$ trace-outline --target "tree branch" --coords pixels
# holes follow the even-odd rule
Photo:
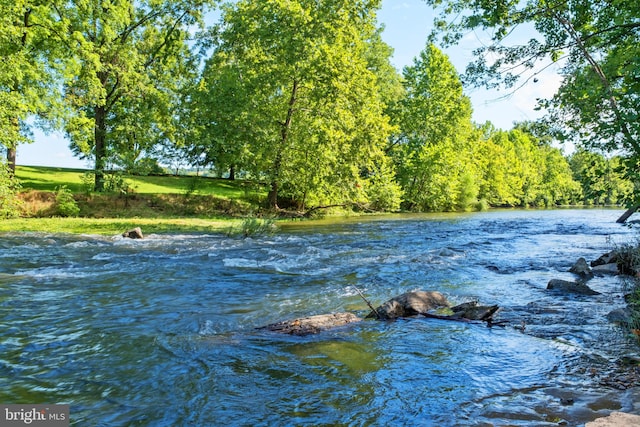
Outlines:
[[[608,101],[615,116],[621,131],[627,141],[636,153],[640,153],[640,145],[633,137],[621,113],[610,83],[604,72],[595,59],[589,52],[584,44],[582,39],[571,23],[564,17],[558,13],[552,12],[554,17],[563,27],[567,32],[575,41],[578,48],[581,52],[585,59],[599,78],[604,88],[608,95]]]
[[[159,53],[167,44],[171,35],[174,33],[182,19],[189,14],[189,10],[185,10],[175,21],[166,34],[162,42],[152,53],[149,59],[144,65],[145,68],[149,67],[156,59]]]

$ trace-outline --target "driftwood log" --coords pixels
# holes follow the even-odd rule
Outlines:
[[[322,331],[356,322],[363,320],[352,313],[334,313],[330,314],[317,315],[279,322],[267,325],[263,327],[257,328],[282,333],[301,336],[318,333]]]
[[[439,292],[431,291],[413,291],[398,296],[388,301],[376,308],[372,307],[366,299],[365,300],[372,311],[366,318],[382,320],[390,320],[409,317],[424,317],[455,321],[483,321],[494,325],[493,316],[499,309],[498,305],[482,306],[475,302],[468,302],[451,307],[445,296]],[[256,329],[301,336],[317,333],[334,328],[363,320],[352,313],[333,313],[299,318],[270,324]],[[434,311],[442,308],[446,309],[446,315]]]

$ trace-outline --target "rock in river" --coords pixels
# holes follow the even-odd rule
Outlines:
[[[377,318],[383,320],[414,316],[420,314],[425,313],[436,308],[443,307],[448,307],[449,303],[444,295],[435,291],[415,291],[405,293],[391,299],[378,307],[367,316],[367,318]]]
[[[636,427],[640,425],[640,416],[638,415],[620,412],[613,412],[608,416],[599,418],[593,421],[586,423],[584,427]]]
[[[419,315],[446,320],[466,321],[473,320],[479,320],[491,322],[493,316],[499,308],[497,305],[491,306],[480,306],[475,302],[464,303],[449,309],[454,314],[442,315],[434,314],[429,312],[436,309],[450,306],[445,296],[437,291],[415,291],[405,293],[389,300],[372,311],[367,317],[382,320],[388,320],[403,317],[410,317]],[[351,313],[334,313],[307,317],[284,321],[257,328],[276,332],[302,336],[316,333],[347,324],[361,321],[362,319]]]
[[[557,279],[553,279],[549,281],[547,288],[548,290],[552,290],[556,292],[583,295],[599,295],[600,293],[593,290],[585,284]]]
[[[612,311],[608,313],[606,317],[609,322],[614,323],[618,323],[624,325],[628,325],[632,324],[633,312],[627,307],[623,308],[619,308]]]
[[[577,275],[584,281],[591,279],[594,275],[590,267],[585,259],[581,257],[571,268],[569,271]]]
[[[455,313],[449,317],[452,319],[463,319],[472,320],[491,321],[494,315],[499,309],[499,305],[485,306],[479,306],[476,301],[464,303],[453,307],[450,309]]]
[[[605,264],[602,264],[595,266],[592,268],[592,272],[599,275],[616,275],[620,274],[619,268],[617,263],[609,263]]]
[[[137,239],[142,239],[143,235],[142,231],[140,227],[136,227],[136,228],[126,231],[122,234],[122,237],[126,238]]]

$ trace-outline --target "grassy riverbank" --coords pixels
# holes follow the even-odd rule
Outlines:
[[[66,218],[54,217],[56,218],[20,218],[3,220],[0,224],[0,232],[19,232],[64,233],[110,235],[117,235],[127,230],[140,226],[144,234],[185,232],[189,233],[202,232],[230,232],[243,226],[243,220],[230,218],[222,219],[179,218]]]
[[[0,222],[0,232],[20,231],[33,232],[61,232],[112,235],[137,226],[143,228],[144,233],[191,232],[226,232],[232,229],[260,228],[259,220],[254,218],[262,215],[261,207],[266,195],[264,187],[248,181],[238,180],[234,181],[198,176],[117,176],[117,185],[108,192],[99,194],[91,192],[92,176],[89,170],[26,166],[17,166],[16,175],[22,187],[20,192],[21,208],[20,218],[6,219]],[[68,193],[67,202],[75,206],[73,216],[61,208],[60,193]]]

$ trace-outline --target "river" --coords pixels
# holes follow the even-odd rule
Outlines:
[[[586,297],[557,296],[545,289],[550,278],[574,279],[567,269],[581,256],[591,261],[619,244],[637,240],[637,231],[614,223],[621,210],[569,210],[510,210],[468,214],[400,215],[287,224],[273,235],[241,239],[214,234],[151,235],[142,240],[84,235],[9,233],[0,236],[0,403],[70,403],[72,425],[85,426],[316,426],[320,425],[401,426],[579,425],[615,410],[640,413],[640,393],[637,388],[619,389],[607,381],[617,372],[622,355],[638,355],[639,348],[619,327],[606,321],[606,313],[623,306],[624,282],[619,276],[595,277],[588,285],[603,294]],[[287,336],[255,329],[278,320],[347,310],[363,316],[369,312],[356,287],[375,305],[409,290],[438,290],[455,303],[475,300],[502,306],[498,318],[510,323],[502,327],[420,318],[385,322],[372,320],[306,337]],[[526,323],[525,332],[514,327]]]

